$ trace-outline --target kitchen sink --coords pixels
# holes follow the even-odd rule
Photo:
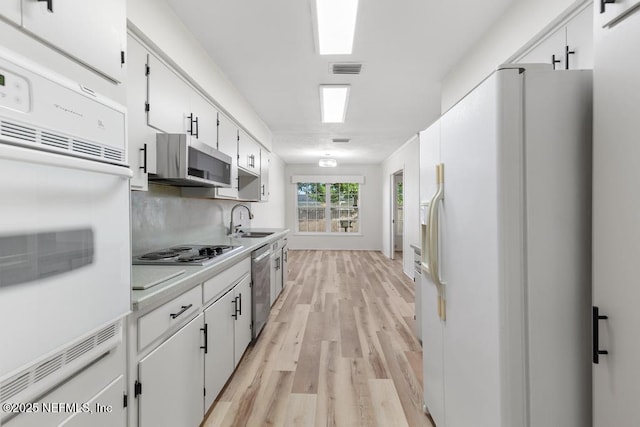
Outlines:
[[[275,233],[273,232],[266,232],[252,231],[250,232],[244,232],[238,233],[238,237],[243,238],[262,238],[267,237]]]

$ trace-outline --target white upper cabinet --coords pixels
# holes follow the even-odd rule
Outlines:
[[[199,93],[192,90],[190,100],[190,110],[187,116],[187,124],[189,133],[191,138],[217,149],[217,111],[215,107]]]
[[[269,178],[270,156],[270,152],[264,149],[260,149],[260,201],[268,201],[269,197]]]
[[[593,7],[589,6],[581,10],[568,21],[546,37],[521,57],[517,63],[545,63],[552,64],[555,70],[582,69],[593,69]]]
[[[231,174],[231,188],[220,188],[216,189],[217,197],[221,198],[238,199],[238,128],[233,122],[224,115],[220,113],[218,115],[218,149],[225,154],[229,155],[232,159]]]
[[[156,158],[155,143],[157,130],[148,126],[146,117],[145,106],[147,99],[147,86],[146,67],[149,53],[141,43],[130,35],[128,39],[127,96],[128,124],[128,144],[130,169],[133,173],[131,184],[131,189],[147,191],[148,187],[148,173],[156,173]]]
[[[113,80],[120,83],[125,79],[124,67],[126,47],[126,0],[50,0],[46,1],[32,0],[22,0],[22,27],[45,42],[57,48]],[[11,6],[9,18],[15,21],[15,6]]]
[[[256,175],[260,175],[260,146],[247,134],[241,130],[239,131],[238,150],[239,155],[238,160],[238,167],[243,169],[246,171]]]
[[[191,88],[175,73],[155,56],[150,54],[148,64],[147,125],[166,133],[189,133],[188,117],[190,108]]]
[[[565,58],[566,30],[564,26],[551,34],[547,37],[534,48],[522,57],[518,62],[527,64],[532,63],[548,63],[553,65],[554,69],[565,69]]]
[[[602,27],[612,26],[629,15],[637,10],[640,6],[640,0],[594,0],[596,17],[595,21],[597,26]]]
[[[13,22],[18,25],[21,25],[21,0],[2,0],[0,3],[0,16],[1,16]]]

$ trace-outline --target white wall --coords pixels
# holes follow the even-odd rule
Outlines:
[[[441,106],[441,111],[445,112],[469,92],[501,64],[509,61],[520,52],[527,48],[532,44],[542,35],[547,32],[588,0],[522,0],[514,3],[485,36],[467,52],[461,61],[448,73],[443,82]]]
[[[392,193],[390,185],[392,175],[399,170],[403,169],[404,173],[404,227],[403,250],[403,267],[405,274],[413,278],[413,249],[408,245],[413,244],[420,246],[419,229],[419,172],[420,164],[419,139],[416,135],[381,163],[381,198],[380,202],[382,234],[382,252],[390,258],[390,236],[392,231],[390,222],[392,201]]]
[[[255,218],[251,221],[251,227],[256,228],[286,228],[285,221],[285,182],[286,184],[285,163],[275,153],[271,153],[271,161],[269,171],[269,202],[252,203],[251,208]]]
[[[214,102],[229,115],[268,150],[272,150],[272,135],[270,130],[240,93],[230,82],[223,72],[215,63],[183,24],[164,0],[127,0],[127,15],[130,29],[161,54],[165,59],[188,77],[193,84],[209,95]]]
[[[346,165],[333,168],[322,168],[312,165],[286,165],[285,195],[286,205],[286,225],[291,231],[289,238],[289,244],[292,249],[369,250],[381,250],[381,215],[380,206],[381,170],[379,165]],[[306,235],[296,234],[296,209],[297,185],[291,183],[291,175],[363,175],[366,182],[360,186],[360,208],[359,217],[361,221],[361,235],[348,235],[340,234],[323,236],[315,235]]]

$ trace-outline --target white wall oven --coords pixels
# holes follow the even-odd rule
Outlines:
[[[124,108],[80,85],[70,81],[6,50],[0,50],[0,344],[0,402],[24,402],[45,392],[62,379],[111,350],[122,340],[122,321],[130,309],[130,232],[129,181],[131,174],[126,165],[126,117]]]

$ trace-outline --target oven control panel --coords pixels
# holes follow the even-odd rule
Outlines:
[[[13,73],[5,69],[0,68],[0,106],[15,111],[23,113],[28,113],[30,110],[30,102],[31,98],[30,93],[30,86],[28,81],[23,77]]]

